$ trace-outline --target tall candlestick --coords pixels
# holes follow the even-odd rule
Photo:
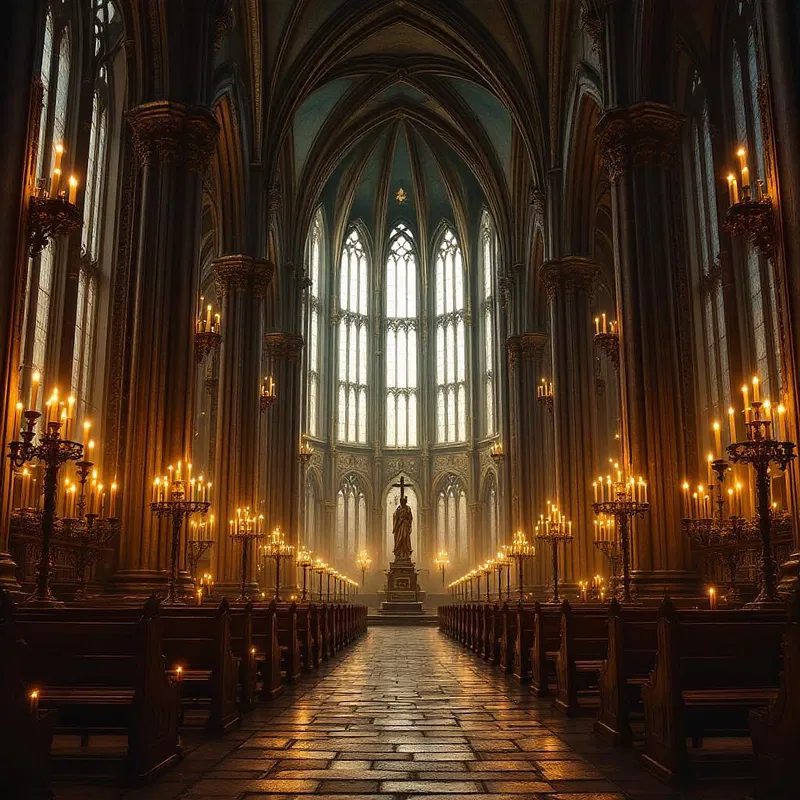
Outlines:
[[[739,201],[739,193],[737,180],[733,174],[729,174],[727,177],[729,197],[729,201],[730,205],[736,205]]]
[[[730,439],[730,443],[734,443],[737,441],[736,434],[735,415],[735,411],[733,407],[729,407],[728,411],[729,425]]]
[[[76,203],[77,195],[77,191],[78,181],[74,176],[70,176],[68,183],[69,187],[68,198],[68,202],[74,205]]]
[[[748,413],[750,407],[749,402],[749,392],[746,384],[742,386],[743,404],[745,415]]]
[[[760,382],[757,376],[754,376],[752,380],[753,392],[753,402],[759,402],[759,386]]]

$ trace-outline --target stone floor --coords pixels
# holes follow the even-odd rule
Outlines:
[[[482,797],[492,800],[603,800],[685,798],[739,800],[748,796],[747,788],[677,792],[664,787],[636,764],[633,753],[611,749],[593,737],[588,720],[569,720],[551,710],[550,701],[540,701],[431,628],[372,628],[366,637],[276,701],[247,716],[242,727],[224,739],[204,742],[188,752],[180,766],[149,787],[124,792],[107,788],[61,787],[56,794],[58,800],[216,800],[223,799],[292,800],[309,796],[369,800],[437,800]]]

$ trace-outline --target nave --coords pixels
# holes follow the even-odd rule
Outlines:
[[[719,792],[707,789],[691,792],[669,789],[647,774],[628,753],[615,752],[592,735],[590,721],[566,718],[552,710],[552,699],[538,699],[510,679],[486,669],[484,663],[433,628],[374,627],[351,648],[322,667],[317,680],[303,680],[272,703],[262,705],[245,719],[240,729],[188,752],[181,765],[148,787],[122,792],[106,788],[58,789],[57,800],[209,800],[219,798],[287,800],[309,796],[382,800],[443,800],[447,798],[474,797],[543,800],[613,800],[682,797],[734,800],[748,796],[727,787]]]

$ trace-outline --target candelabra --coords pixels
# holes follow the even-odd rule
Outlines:
[[[434,560],[435,567],[441,572],[443,588],[445,584],[445,572],[449,565],[449,559],[447,551],[441,550]]]
[[[553,388],[553,383],[546,380],[546,378],[542,378],[540,385],[537,388],[537,402],[552,413],[554,401]]]
[[[189,490],[187,495],[186,485],[187,481],[181,478],[181,462],[178,462],[177,473],[170,465],[167,476],[155,478],[153,486],[153,497],[151,503],[151,511],[157,518],[167,518],[171,520],[171,541],[167,595],[163,601],[164,605],[182,605],[183,601],[177,595],[177,577],[182,532],[185,520],[197,513],[205,515],[210,507],[208,488],[211,484],[198,486],[194,479],[189,478]],[[191,475],[191,465],[187,464],[188,474]]]
[[[529,543],[525,534],[520,529],[513,534],[511,546],[508,549],[508,555],[517,563],[517,573],[519,602],[522,602],[524,595],[524,562],[535,555],[535,547]]]
[[[328,568],[327,564],[320,559],[317,559],[312,569],[318,576],[318,596],[319,602],[323,602],[323,583],[322,576]],[[313,589],[312,594],[313,596]]]
[[[595,498],[593,509],[596,514],[603,514],[614,518],[614,526],[617,533],[622,564],[621,576],[622,584],[618,599],[622,602],[630,604],[635,602],[631,590],[631,526],[633,519],[644,514],[649,508],[647,497],[647,485],[640,476],[638,482],[633,478],[623,480],[621,472],[617,471],[617,481],[599,482],[599,489],[603,496],[598,495],[598,485],[594,484]]]
[[[264,554],[267,559],[274,559],[276,567],[275,590],[274,599],[280,603],[280,582],[281,560],[285,558],[289,558],[293,556],[294,548],[286,544],[284,535],[280,528],[276,527],[271,534],[268,542],[264,548]]]
[[[499,580],[499,599],[502,599],[502,573],[504,569],[506,573],[506,600],[511,601],[511,585],[510,576],[511,566],[513,559],[510,554],[508,545],[504,545],[497,554],[495,561],[498,570]]]
[[[75,600],[86,600],[89,596],[86,590],[86,571],[95,564],[102,550],[119,531],[119,521],[115,518],[100,519],[97,514],[87,513],[80,519],[61,519],[63,533],[78,544],[77,559],[78,585],[75,595]]]
[[[69,461],[79,461],[83,454],[83,445],[61,437],[63,422],[57,419],[57,402],[55,420],[49,403],[43,432],[39,434],[38,444],[34,444],[37,422],[42,414],[32,409],[23,412],[24,425],[20,431],[20,440],[9,442],[9,458],[14,468],[20,468],[26,463],[35,460],[40,461],[44,468],[43,490],[44,500],[41,522],[42,544],[35,591],[26,603],[44,606],[61,605],[53,595],[50,587],[51,571],[51,543],[54,531],[58,474],[61,466]]]
[[[69,195],[63,192],[59,196],[50,197],[44,189],[40,180],[37,194],[30,197],[29,216],[29,230],[28,253],[31,258],[38,256],[54,238],[69,235],[82,226],[82,218],[81,213],[74,201],[74,195],[71,182]]]
[[[248,507],[244,509],[237,507],[236,518],[229,520],[229,539],[241,544],[240,594],[235,601],[239,603],[251,602],[247,587],[248,579],[250,547],[252,543],[264,538],[265,535],[263,531],[264,519],[263,515],[255,516]]]
[[[302,570],[302,590],[301,601],[306,602],[308,593],[307,590],[307,570],[313,567],[312,553],[303,546],[298,553],[296,563]]]
[[[775,463],[782,471],[795,457],[793,442],[779,440],[781,430],[777,431],[778,439],[773,434],[772,409],[759,400],[758,389],[758,379],[753,379],[754,397],[751,406],[747,406],[747,389],[743,389],[745,396],[745,415],[746,441],[731,443],[728,447],[728,454],[733,463],[751,464],[754,468],[757,505],[758,525],[761,542],[761,590],[751,606],[782,605],[776,586],[776,566],[772,543],[772,518],[770,504],[770,490],[771,478],[769,472],[770,464]]]
[[[491,445],[490,450],[490,456],[496,464],[500,464],[504,459],[505,455],[503,446],[501,442],[496,442]]]
[[[552,548],[553,591],[550,599],[551,603],[560,603],[559,588],[559,546],[562,542],[565,545],[573,540],[572,525],[556,507],[549,504],[547,516],[541,515],[539,522],[536,526],[535,533],[536,538],[550,543]]]
[[[616,321],[608,321],[605,313],[602,313],[602,320],[599,316],[595,318],[595,332],[593,340],[595,345],[601,349],[611,361],[615,369],[619,369],[620,346],[618,326]]]
[[[207,523],[204,518],[199,524],[191,523],[190,537],[187,543],[186,559],[188,572],[196,587],[198,583],[197,576],[197,571],[199,563],[204,554],[214,545],[213,533],[214,515],[210,515]]]
[[[622,552],[618,539],[595,539],[594,546],[599,550],[609,563],[609,576],[608,583],[611,595],[615,597],[619,588],[620,579],[619,575]]]
[[[368,555],[367,550],[362,550],[359,554],[356,562],[362,573],[362,580],[361,585],[364,586],[365,582],[365,573],[371,564],[371,559]]]
[[[304,437],[301,441],[298,453],[298,459],[303,467],[307,466],[314,452],[314,448],[310,440]]]
[[[268,410],[277,400],[276,388],[274,379],[270,376],[269,377],[265,377],[261,385],[260,396],[260,408],[262,413]]]
[[[221,321],[219,313],[213,313],[212,304],[207,304],[204,317],[202,311],[196,321],[194,345],[195,343],[195,358],[198,365],[213,350],[219,346],[222,340],[221,331]],[[200,297],[201,308],[204,298]]]

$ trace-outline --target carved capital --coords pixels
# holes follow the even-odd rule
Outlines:
[[[519,357],[523,360],[531,360],[538,361],[542,359],[548,340],[547,334],[539,332],[529,332],[519,335]]]
[[[270,358],[284,359],[291,362],[298,362],[304,345],[304,339],[301,335],[281,332],[272,332],[264,335],[263,343],[265,351]]]
[[[672,166],[678,156],[681,131],[686,117],[670,106],[643,100],[626,109],[620,108],[609,110],[598,121],[596,130],[601,157],[611,182],[615,182],[630,166],[653,165],[665,168]]]
[[[215,149],[220,127],[209,108],[166,101],[157,101],[141,105],[127,112],[126,117],[131,127],[134,150],[140,165],[185,161],[192,170],[202,173],[207,168]]]
[[[560,292],[583,292],[591,296],[599,269],[597,264],[593,259],[577,256],[571,256],[564,259],[547,261],[542,264],[539,271],[540,279],[549,299],[553,300]]]
[[[590,38],[592,49],[599,61],[602,61],[603,49],[603,43],[602,39],[603,27],[602,22],[594,7],[587,0],[583,0],[579,15],[579,28]]]
[[[220,257],[212,262],[212,269],[217,296],[221,300],[228,292],[249,292],[258,297],[263,297],[274,272],[274,265],[265,259],[260,259],[241,254],[233,254]]]

